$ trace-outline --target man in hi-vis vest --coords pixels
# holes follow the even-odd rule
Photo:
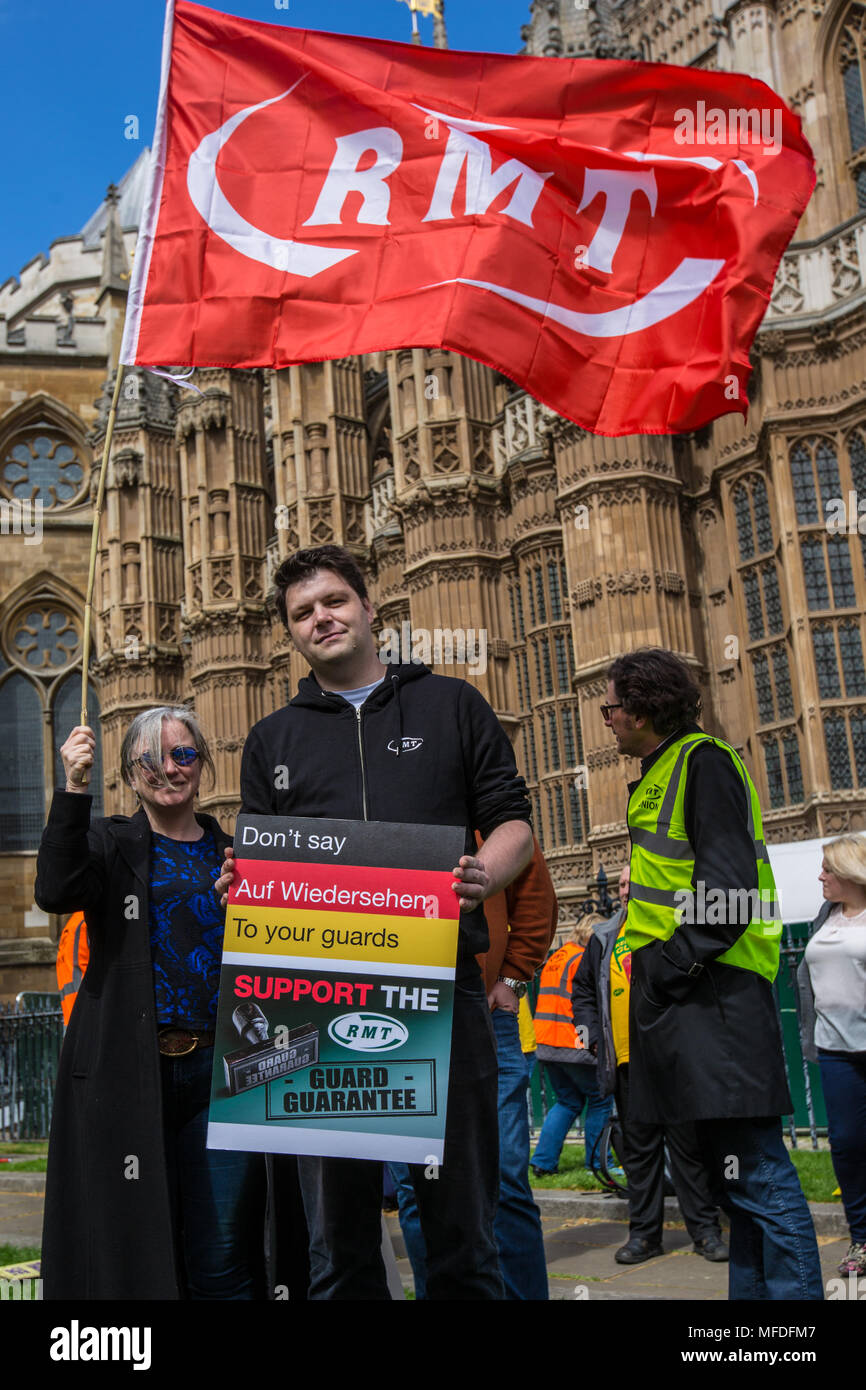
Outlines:
[[[729,1298],[822,1300],[823,1287],[812,1218],[782,1138],[781,1115],[792,1111],[773,984],[778,968],[781,930],[757,792],[737,751],[699,728],[700,692],[687,666],[670,651],[645,649],[618,658],[608,670],[608,693],[601,711],[622,755],[640,759],[640,778],[629,783],[630,885],[627,934],[633,955],[629,1029],[633,1119],[646,1123],[694,1122],[715,1197],[730,1216]]]

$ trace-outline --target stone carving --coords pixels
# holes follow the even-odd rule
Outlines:
[[[846,297],[861,285],[861,276],[856,233],[851,231],[830,242],[829,246],[832,274],[831,290],[834,298],[841,299]]]
[[[815,343],[815,351],[819,360],[829,360],[839,356],[841,347],[833,324],[819,323],[814,326],[812,332]]]
[[[639,575],[632,571],[627,571],[617,576],[609,575],[605,576],[605,586],[609,594],[619,593],[626,594],[635,594],[641,591],[648,592],[652,589],[652,580],[649,574],[644,572]]]
[[[211,597],[218,600],[225,600],[233,598],[232,559],[213,560],[210,565],[211,585]]]
[[[330,499],[321,499],[310,502],[309,509],[310,533],[312,542],[317,545],[328,543],[334,539],[332,516],[332,505]]]
[[[198,417],[200,425],[205,430],[220,429],[226,426],[229,414],[230,398],[228,393],[217,388],[208,388],[198,406]]]
[[[430,436],[433,461],[433,472],[441,474],[446,474],[455,472],[461,467],[461,460],[458,439],[457,425],[439,425],[430,428]]]
[[[778,330],[759,333],[755,343],[755,349],[764,356],[780,362],[784,360],[787,350],[786,334]]]
[[[791,314],[799,312],[804,303],[804,295],[800,287],[800,277],[799,256],[786,254],[780,262],[770,303],[770,311],[780,314]]]

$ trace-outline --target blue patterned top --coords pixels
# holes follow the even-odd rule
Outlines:
[[[212,885],[221,873],[222,859],[210,830],[198,842],[178,841],[154,832],[151,838],[149,897],[149,925],[158,1023],[213,1029],[216,1015],[225,914]]]

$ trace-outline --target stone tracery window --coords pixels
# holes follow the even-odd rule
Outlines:
[[[0,482],[7,495],[22,500],[39,501],[46,510],[70,504],[78,499],[83,489],[85,470],[76,449],[64,433],[46,423],[41,424],[14,436],[5,448],[0,469]]]
[[[22,609],[9,626],[9,640],[14,654],[20,662],[32,670],[45,671],[56,671],[71,664],[80,654],[80,636],[69,614],[56,605],[49,603]]]

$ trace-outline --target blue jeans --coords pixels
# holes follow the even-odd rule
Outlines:
[[[493,1228],[507,1300],[547,1300],[548,1284],[540,1216],[528,1182],[529,1138],[527,1099],[529,1068],[520,1047],[517,1015],[497,1008],[491,1016],[497,1046],[500,1176],[499,1199]],[[412,1266],[417,1300],[426,1298],[426,1257],[412,1181],[407,1165],[391,1164],[390,1169],[397,1193],[401,1227],[408,1256]]]
[[[206,1138],[213,1054],[212,1045],[180,1057],[161,1056],[165,1153],[181,1297],[192,1300],[253,1300],[265,1298],[264,1230],[266,1197],[266,1172],[263,1154],[206,1149]]]
[[[548,1280],[540,1214],[532,1196],[528,1175],[529,1157],[529,1121],[527,1101],[530,1068],[521,1049],[517,1015],[497,1008],[492,1014],[498,1059],[498,1099],[500,1162],[500,1191],[494,1230],[507,1299],[540,1301],[549,1299]]]
[[[831,1157],[841,1192],[852,1243],[859,1244],[866,1242],[866,1053],[847,1053],[818,1049],[822,1086],[828,1119]]]
[[[504,1295],[493,1231],[498,1181],[498,1143],[496,1109],[496,1056],[487,997],[478,967],[456,980],[444,1160],[436,1176],[426,1175],[424,1164],[413,1164],[408,1170],[419,1208],[428,1259],[428,1295],[431,1300],[501,1300]],[[301,1156],[298,1161],[299,1178],[310,1235],[310,1300],[391,1300],[381,1250],[382,1163],[368,1160]]]
[[[612,1107],[612,1097],[601,1098],[599,1091],[596,1065],[576,1063],[557,1063],[544,1061],[543,1066],[551,1081],[556,1095],[556,1103],[547,1113],[531,1163],[533,1167],[543,1172],[555,1172],[567,1133],[586,1107],[585,1124],[585,1166],[593,1171],[592,1155],[595,1149],[595,1166],[598,1166],[598,1147],[601,1134]]]
[[[695,1125],[713,1195],[730,1216],[729,1300],[823,1301],[824,1289],[812,1217],[795,1169],[783,1141],[780,1117],[697,1120]]]

